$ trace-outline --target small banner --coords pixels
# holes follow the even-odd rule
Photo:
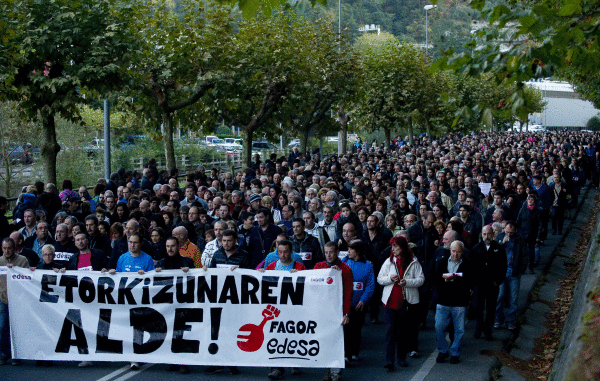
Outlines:
[[[7,274],[10,322],[13,357],[17,359],[87,361],[130,361],[152,363],[203,365],[288,367],[344,367],[342,316],[342,285],[341,272],[336,270],[313,270],[296,272],[217,269],[181,271],[172,270],[142,274],[121,272],[113,275],[91,271],[68,271],[64,273],[17,268],[3,269],[0,274]]]

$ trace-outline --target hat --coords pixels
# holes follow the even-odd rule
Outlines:
[[[418,192],[419,193],[427,193],[427,190],[424,188],[420,188]]]
[[[256,202],[257,201],[261,201],[261,196],[258,194],[252,194],[250,197],[250,203]]]
[[[68,201],[71,202],[78,202],[82,201],[79,199],[81,198],[77,196],[73,196],[71,197],[70,197]]]

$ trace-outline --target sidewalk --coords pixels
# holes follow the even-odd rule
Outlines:
[[[590,216],[597,191],[591,187],[584,187],[582,191],[578,210],[571,210],[571,218],[565,220],[564,236],[557,236],[549,235],[541,253],[541,261],[535,275],[523,276],[519,297],[519,326],[514,336],[502,331],[502,336],[495,335],[503,340],[503,351],[515,357],[511,362],[518,367],[520,360],[531,360],[535,355],[536,343],[544,333],[547,320],[547,313],[551,311],[551,307],[556,298],[560,283],[566,277],[570,263],[570,256],[575,253],[578,241],[585,227],[584,223]],[[507,366],[502,366],[498,364],[500,368],[494,371],[495,375],[507,380],[528,380],[523,375]],[[557,342],[551,346],[558,346],[561,342]]]

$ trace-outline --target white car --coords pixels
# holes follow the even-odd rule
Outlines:
[[[294,139],[287,145],[290,147],[296,146],[300,145],[300,140],[298,139]]]

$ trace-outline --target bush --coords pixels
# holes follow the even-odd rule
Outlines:
[[[586,129],[593,131],[600,131],[600,118],[597,116],[593,116],[593,117],[589,119],[586,125]]]

